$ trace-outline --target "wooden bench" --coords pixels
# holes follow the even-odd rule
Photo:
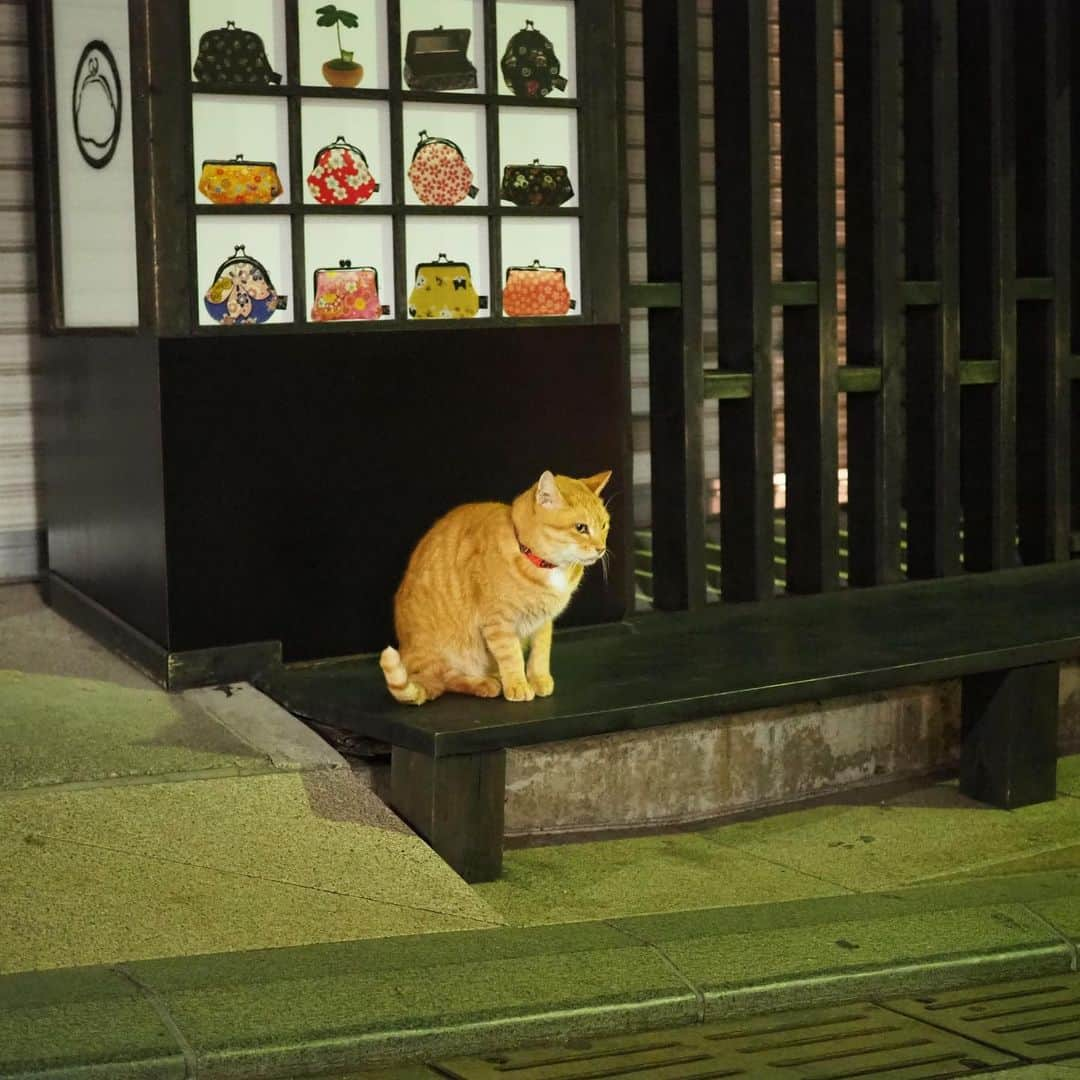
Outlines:
[[[553,650],[554,696],[526,704],[449,695],[417,709],[392,702],[374,658],[269,669],[256,682],[262,689],[298,715],[392,744],[391,785],[393,806],[466,881],[496,879],[502,866],[505,749],[945,679],[962,678],[963,735],[961,789],[971,797],[1008,809],[1055,798],[1059,661],[1080,656],[1080,561],[755,604],[721,604],[700,613],[650,614],[616,625],[558,634]]]

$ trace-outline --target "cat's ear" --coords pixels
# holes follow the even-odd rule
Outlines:
[[[583,478],[581,482],[592,491],[594,495],[599,495],[608,482],[612,474],[611,469],[587,478]]]
[[[538,481],[536,489],[536,501],[537,505],[553,509],[564,507],[565,501],[558,489],[554,475],[550,471],[545,470]]]

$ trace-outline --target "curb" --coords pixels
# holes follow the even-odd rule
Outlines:
[[[185,691],[182,696],[200,706],[210,719],[222,726],[237,738],[267,758],[275,769],[305,770],[327,768],[348,768],[348,762],[313,730],[249,683],[244,682]]]
[[[572,1036],[597,1036],[744,1016],[762,1012],[903,995],[1077,970],[1080,935],[1080,871],[1070,870],[946,886],[922,886],[880,893],[532,928],[500,928],[124,963],[112,966],[0,976],[0,1076],[10,1080],[169,1080],[194,1076],[216,1080],[310,1074],[482,1053]]]

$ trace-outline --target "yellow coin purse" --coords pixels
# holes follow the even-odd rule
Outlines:
[[[199,191],[213,203],[230,205],[267,204],[279,197],[284,189],[274,162],[249,162],[244,160],[242,154],[233,159],[221,161],[209,160],[203,162],[198,187]]]
[[[444,253],[440,253],[438,260],[430,263],[421,263],[416,268],[413,287],[408,300],[410,317],[418,319],[474,318],[480,309],[487,307],[487,297],[478,295],[471,277],[471,271],[467,263],[450,261]]]

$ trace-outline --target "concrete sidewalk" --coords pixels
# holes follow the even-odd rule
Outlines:
[[[453,873],[385,806],[372,784],[297,721],[247,686],[168,696],[40,605],[31,587],[6,587],[0,598],[0,1077],[228,1077],[336,1075],[365,1066],[439,1060],[539,1041],[598,1036],[789,1009],[1075,971],[1080,937],[1080,757],[1061,761],[1058,801],[1007,814],[963,800],[948,782],[902,793],[855,793],[830,803],[694,831],[509,851],[503,880],[471,888]]]

